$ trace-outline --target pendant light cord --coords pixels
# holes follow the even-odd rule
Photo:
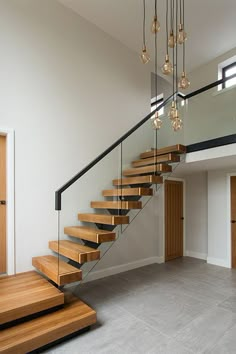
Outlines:
[[[176,93],[177,93],[178,87],[178,44],[176,41],[176,64],[175,68],[176,82]],[[178,29],[178,0],[176,0],[176,24],[175,22],[176,28],[176,35],[177,37]],[[176,96],[176,108],[178,108],[178,102],[177,95]]]
[[[168,47],[168,31],[169,33],[168,24],[168,19],[169,15],[168,17],[169,10],[168,6],[169,2],[169,0],[166,0],[166,49],[167,55],[169,54]]]
[[[155,30],[155,92],[156,100],[157,102],[157,33]],[[155,0],[155,18],[157,18],[157,0]],[[156,107],[156,109],[158,105],[156,102]]]
[[[182,15],[182,0],[180,0],[180,24],[183,24],[182,20],[183,22]]]
[[[145,0],[143,0],[143,44],[144,48],[146,45],[145,30],[146,22],[145,24],[146,20],[146,7]]]
[[[183,70],[185,73],[185,41],[184,39],[183,46]],[[185,11],[184,6],[184,0],[182,0],[183,5],[182,7],[183,23],[183,31],[185,31],[185,26],[184,22],[185,14],[184,9]]]

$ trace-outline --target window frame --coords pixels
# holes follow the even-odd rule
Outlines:
[[[230,64],[223,67],[222,68],[222,79],[225,79],[227,77],[226,74],[227,70],[231,69],[231,68],[235,67],[235,72],[236,70],[236,61],[235,61]],[[223,82],[222,85],[222,89],[225,89],[226,87],[226,82]]]
[[[164,102],[164,94],[162,93],[158,94],[157,96],[152,98],[151,101],[151,113],[155,108],[156,110],[156,106],[158,107],[160,105]],[[160,110],[159,114],[160,116],[164,115],[164,108],[163,106]]]

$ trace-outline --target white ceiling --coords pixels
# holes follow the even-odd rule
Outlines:
[[[236,47],[236,22],[235,18],[236,10],[236,0],[185,0],[185,25],[188,36],[188,40],[186,44],[188,71],[194,70],[195,68]],[[98,26],[101,29],[120,41],[128,47],[138,53],[140,52],[142,45],[142,21],[143,11],[143,0],[57,0],[72,9],[84,18]],[[165,0],[158,0],[158,16],[161,23],[162,30],[158,35],[158,42],[159,52],[158,65],[161,66],[164,60],[165,50]],[[150,25],[154,11],[154,0],[146,0],[147,8],[147,40],[149,51],[153,54],[151,47],[153,47],[153,36],[150,32]]]
[[[236,155],[231,155],[233,156],[227,156],[215,158],[211,158],[206,160],[199,161],[188,163],[181,163],[176,167],[175,172],[174,172],[176,176],[181,176],[193,174],[201,172],[212,171],[212,170],[235,171],[236,161]]]

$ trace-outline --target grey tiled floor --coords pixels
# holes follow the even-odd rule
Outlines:
[[[98,311],[98,323],[88,332],[80,335],[62,344],[52,348],[44,353],[97,354],[103,353],[116,354],[160,353],[171,354],[204,353],[220,354],[236,353],[236,270],[232,270],[215,266],[209,265],[202,261],[186,257],[160,265],[155,264],[78,286],[74,291],[78,296]]]

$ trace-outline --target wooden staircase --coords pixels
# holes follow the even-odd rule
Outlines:
[[[142,209],[142,202],[138,200],[144,196],[153,196],[152,184],[162,184],[163,180],[161,175],[172,171],[171,164],[180,162],[180,154],[185,153],[185,147],[181,145],[175,145],[166,148],[145,152],[140,155],[140,159],[132,162],[132,168],[123,171],[123,178],[113,180],[114,189],[104,190],[101,195],[106,198],[113,198],[100,201],[91,201],[90,207],[102,213],[78,213],[78,220],[86,225],[67,226],[63,229],[67,238],[63,240],[49,240],[49,249],[58,255],[49,255],[33,257],[32,264],[39,272],[27,272],[12,277],[0,278],[0,321],[0,328],[6,324],[8,328],[3,327],[0,336],[0,353],[25,353],[31,351],[91,325],[96,322],[96,312],[77,298],[71,302],[65,301],[63,292],[56,288],[52,283],[60,287],[70,283],[77,282],[82,279],[82,273],[81,266],[87,262],[98,261],[100,257],[99,244],[116,240],[116,234],[113,229],[118,225],[129,224],[128,211],[134,209],[138,210]],[[12,322],[24,317],[25,322],[17,324]],[[39,317],[32,319],[27,317],[37,313]],[[69,259],[65,262],[60,256]],[[56,310],[45,314],[49,309]],[[9,326],[10,322],[14,326]]]

